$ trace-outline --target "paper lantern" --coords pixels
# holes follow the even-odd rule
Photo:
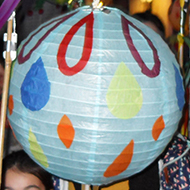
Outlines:
[[[85,6],[66,14],[55,18],[43,24],[29,35],[21,44],[18,51],[18,57],[14,65],[10,84],[8,117],[17,139],[23,146],[26,152],[37,162],[48,171],[65,179],[72,180],[82,183],[96,185],[105,184],[128,177],[143,170],[158,157],[170,140],[177,128],[184,102],[184,91],[179,68],[174,56],[159,35],[143,24],[119,10],[114,8],[95,9]]]

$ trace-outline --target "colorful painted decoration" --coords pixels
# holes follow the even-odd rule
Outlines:
[[[93,9],[89,6],[85,6],[55,18],[43,24],[29,35],[21,44],[18,51],[18,57],[14,65],[10,85],[8,118],[18,140],[23,146],[25,150],[34,160],[51,173],[64,179],[86,184],[98,185],[105,184],[131,176],[143,170],[155,160],[163,151],[177,129],[184,103],[184,91],[182,79],[177,61],[166,44],[159,35],[143,24],[127,15],[118,9],[105,7],[100,9]]]

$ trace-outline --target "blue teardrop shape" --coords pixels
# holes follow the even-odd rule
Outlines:
[[[173,64],[175,72],[176,88],[176,94],[178,101],[178,105],[181,112],[182,110],[185,102],[184,97],[184,90],[182,77],[180,75],[179,71],[174,64]]]
[[[31,67],[27,74],[26,75],[21,87],[21,96],[22,102],[26,108],[30,109],[32,111],[38,111],[44,107],[48,101],[49,100],[50,92],[50,83],[47,76],[41,56]]]

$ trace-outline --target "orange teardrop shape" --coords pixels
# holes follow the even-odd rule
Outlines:
[[[66,148],[70,148],[71,145],[73,141],[75,133],[75,131],[71,122],[69,118],[65,115],[64,115],[60,121],[59,125],[58,123],[57,132],[60,139],[66,147]]]
[[[156,121],[153,126],[152,131],[152,135],[155,141],[157,141],[162,131],[165,127],[165,123],[163,117],[164,116],[160,116]]]
[[[133,155],[134,144],[134,140],[131,140],[131,141],[121,153],[107,169],[104,174],[104,177],[112,177],[118,175],[127,169],[131,162]]]
[[[14,104],[13,95],[10,95],[9,98],[8,108],[9,110],[9,114],[12,115],[14,107]]]

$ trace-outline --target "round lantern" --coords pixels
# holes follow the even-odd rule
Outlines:
[[[184,102],[184,91],[179,68],[174,56],[159,35],[143,24],[119,10],[114,8],[93,9],[89,6],[85,6],[64,15],[55,18],[43,24],[29,35],[21,44],[18,50],[18,56],[13,69],[10,82],[8,118],[18,140],[29,155],[38,163],[48,171],[62,178],[86,184],[98,185],[105,184],[128,177],[143,170],[160,155],[172,137],[177,128]]]

